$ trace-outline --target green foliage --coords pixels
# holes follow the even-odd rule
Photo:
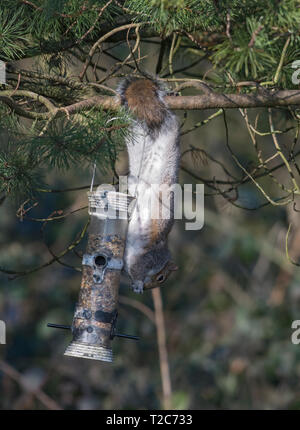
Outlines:
[[[79,116],[71,121],[67,119],[50,122],[47,133],[42,136],[35,136],[27,143],[32,150],[39,152],[43,164],[53,167],[68,169],[74,164],[82,166],[86,163],[96,161],[99,169],[103,172],[108,170],[116,159],[118,151],[123,148],[123,140],[126,133],[126,124],[123,117],[117,118],[108,123],[112,116],[110,113],[106,113],[102,111],[91,111]],[[110,131],[111,126],[114,128]]]
[[[228,13],[230,17],[231,25],[240,29],[244,27],[247,17],[254,17],[258,20],[263,16],[263,24],[270,28],[276,26],[281,29],[292,31],[297,31],[299,24],[299,4],[297,0],[280,1],[274,0],[248,0],[234,1],[226,0],[221,2],[212,0],[152,0],[148,3],[141,0],[126,0],[125,5],[128,9],[136,13],[136,20],[142,21],[146,15],[159,33],[163,31],[167,34],[175,30],[197,31],[207,30],[224,31],[226,27]]]
[[[0,185],[0,192],[4,192],[14,197],[25,196],[30,196],[34,193],[34,189],[39,185],[41,185],[42,179],[40,170],[37,167],[37,159],[34,153],[28,151],[24,151],[23,145],[12,142],[8,136],[8,141],[0,148],[0,176],[1,180]]]
[[[30,56],[37,53],[42,50],[52,50],[57,42],[63,43],[68,40],[81,38],[94,24],[94,29],[90,33],[90,37],[94,36],[105,22],[111,22],[113,16],[115,16],[117,8],[113,3],[104,10],[99,20],[99,10],[108,2],[104,0],[36,0],[31,4],[23,4],[18,0],[1,0],[0,27],[0,57],[5,60],[15,58],[19,56]],[[24,42],[26,42],[26,49],[24,49]]]
[[[299,2],[295,0],[290,0],[286,2],[272,1],[248,2],[249,13],[245,13],[243,9],[243,16],[238,12],[233,4],[229,11],[230,24],[224,41],[216,45],[214,49],[214,54],[210,57],[218,71],[230,72],[237,80],[250,79],[262,81],[271,81],[274,79],[286,40],[289,36],[291,39],[289,50],[283,59],[283,71],[277,84],[281,86],[292,87],[290,76],[292,72],[290,65],[292,55],[296,59],[299,54],[300,44],[300,40],[298,34],[300,19]]]
[[[38,165],[38,153],[30,150],[23,141],[25,133],[32,132],[32,128],[26,130],[24,125],[20,124],[19,119],[16,115],[11,112],[9,108],[4,105],[0,105],[0,192],[13,197],[13,198],[26,197],[33,195],[36,187],[43,184],[42,172]]]
[[[220,19],[216,13],[214,2],[201,1],[197,0],[178,0],[174,1],[166,0],[153,0],[149,2],[146,2],[142,0],[125,0],[125,7],[132,11],[137,13],[136,21],[141,21],[145,20],[145,15],[149,19],[155,30],[165,35],[169,35],[173,31],[177,30],[194,31],[198,29],[204,29],[206,30],[214,27],[220,23]]]
[[[166,43],[163,62],[167,56],[174,31],[178,34],[174,49],[175,62],[180,55],[186,62],[189,55],[195,61],[195,53],[205,56],[212,62],[214,69],[209,78],[222,87],[222,92],[232,91],[232,81],[253,80],[280,88],[294,88],[291,77],[293,71],[292,62],[300,57],[300,38],[299,34],[300,15],[299,0],[278,1],[274,0],[226,0],[222,2],[210,0],[127,0],[107,5],[107,0],[36,0],[30,4],[14,0],[2,0],[0,15],[0,57],[5,60],[38,55],[38,70],[31,75],[22,77],[20,88],[30,90],[49,98],[56,107],[65,106],[95,94],[94,88],[84,81],[70,83],[69,69],[73,58],[66,48],[75,46],[83,57],[100,34],[105,34],[119,24],[131,21],[145,23],[152,33],[165,37],[170,36]],[[9,141],[16,140],[16,146],[8,151],[9,160],[2,153],[1,164],[1,174],[4,179],[1,190],[9,193],[22,188],[20,181],[22,170],[24,175],[24,191],[36,187],[34,172],[37,166],[47,169],[55,168],[68,169],[74,165],[81,166],[96,161],[100,170],[105,171],[111,167],[123,145],[129,119],[124,112],[116,113],[91,110],[79,115],[31,123],[30,129],[9,109],[2,106],[0,110],[0,128],[7,131]],[[201,49],[201,37],[206,37],[207,33],[218,36],[212,47]],[[26,101],[25,108],[40,111],[44,109],[40,104]],[[28,169],[28,159],[34,155],[31,173]],[[199,47],[191,41],[199,39]],[[16,164],[12,163],[13,153],[16,157]],[[240,91],[250,91],[247,86]],[[16,79],[11,87],[17,85]],[[224,84],[230,84],[225,89]]]
[[[269,41],[265,42],[266,37],[266,33],[263,29],[256,35],[254,46],[249,46],[252,34],[259,28],[260,24],[255,18],[251,17],[246,19],[246,26],[233,34],[231,39],[227,39],[222,43],[216,46],[216,51],[212,58],[213,62],[227,70],[245,77],[247,78],[251,77],[255,79],[265,73],[266,69],[270,69],[272,65],[277,64],[275,58],[271,55],[270,48],[271,42]]]
[[[274,0],[270,2],[267,2],[265,11],[264,16],[269,27],[273,26],[283,30],[297,33],[299,29],[300,17],[299,0],[290,0],[278,1]]]
[[[21,15],[21,12],[18,10],[4,9],[0,9],[0,58],[5,61],[19,58],[24,52],[24,45],[28,39],[28,35],[24,34],[25,21]]]
[[[151,0],[147,2],[140,0],[124,0],[124,10],[113,2],[100,13],[100,9],[107,4],[107,0],[39,0],[32,3],[36,6],[21,4],[19,0],[3,0],[1,4],[0,23],[0,46],[1,58],[8,59],[36,54],[41,51],[52,53],[47,59],[51,67],[57,63],[61,64],[63,60],[60,55],[59,47],[74,43],[82,38],[84,44],[91,40],[95,40],[105,25],[113,24],[119,16],[125,15],[127,19],[137,22],[150,22],[149,26],[160,35],[167,36],[175,31],[192,33],[195,37],[203,31],[218,32],[221,40],[214,47],[214,51],[210,58],[217,69],[222,72],[229,72],[239,80],[246,79],[273,80],[284,44],[288,36],[292,37],[291,46],[293,55],[298,55],[300,44],[298,32],[300,21],[299,0],[278,1],[274,0],[226,0],[222,2],[211,0]],[[278,85],[291,85],[288,57],[284,62]],[[90,30],[87,40],[83,36]]]
[[[31,128],[26,133],[23,126],[19,124],[16,117],[4,114],[5,108],[2,113],[0,124],[2,128],[1,136],[0,169],[1,186],[0,191],[14,196],[18,194],[25,196],[34,193],[36,189],[44,186],[42,179],[42,168],[49,172],[51,168],[67,169],[75,165],[81,168],[95,161],[98,168],[102,173],[108,171],[114,164],[120,151],[124,147],[123,143],[126,135],[129,118],[127,114],[121,111],[116,118],[111,112],[105,112],[97,110],[91,110],[75,117],[70,120],[61,118],[48,122],[33,123]]]
[[[43,13],[47,19],[51,19],[53,17],[58,14],[62,14],[64,11],[65,7],[67,4],[67,0],[53,0],[50,2],[48,1],[44,2],[46,1],[39,2],[41,7],[43,7]],[[77,7],[80,6],[80,4],[79,6],[77,1]]]
[[[33,14],[33,19],[31,27],[31,31],[34,38],[48,40],[60,40],[64,34],[69,39],[73,37],[78,38],[82,37],[87,30],[95,23],[96,23],[95,28],[91,35],[95,34],[95,32],[99,30],[101,23],[111,18],[111,14],[112,8],[107,8],[103,13],[101,17],[101,22],[96,22],[99,13],[99,8],[103,7],[108,2],[104,0],[95,2],[96,1],[91,1],[85,2],[81,0],[62,1],[58,0],[44,0],[41,2],[42,12],[36,11]]]
[[[19,129],[19,118],[13,113],[10,110],[6,105],[0,103],[0,133],[2,130],[7,132]]]

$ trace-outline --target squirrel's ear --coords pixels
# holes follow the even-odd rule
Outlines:
[[[168,267],[170,271],[174,271],[178,270],[178,266],[172,261],[170,261]]]

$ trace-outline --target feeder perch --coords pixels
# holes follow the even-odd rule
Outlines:
[[[96,191],[88,192],[90,222],[86,252],[83,256],[82,265],[82,279],[78,302],[76,306],[71,327],[54,324],[48,324],[49,327],[72,329],[73,338],[66,350],[64,355],[110,362],[113,361],[111,342],[114,337],[124,337],[137,340],[136,336],[124,335],[116,333],[118,298],[121,271],[123,266],[123,256],[131,204],[135,198],[127,194],[111,191],[99,187]]]

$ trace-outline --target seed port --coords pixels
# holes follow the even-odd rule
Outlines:
[[[99,256],[95,257],[95,264],[98,266],[102,267],[106,266],[107,262],[107,258],[103,255],[97,255]]]

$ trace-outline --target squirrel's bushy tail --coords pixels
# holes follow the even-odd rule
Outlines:
[[[151,130],[159,129],[164,121],[168,111],[163,99],[166,93],[161,86],[155,79],[147,78],[130,77],[123,80],[119,86],[117,91],[121,99],[121,104],[128,108],[138,120],[146,124],[149,128]]]

